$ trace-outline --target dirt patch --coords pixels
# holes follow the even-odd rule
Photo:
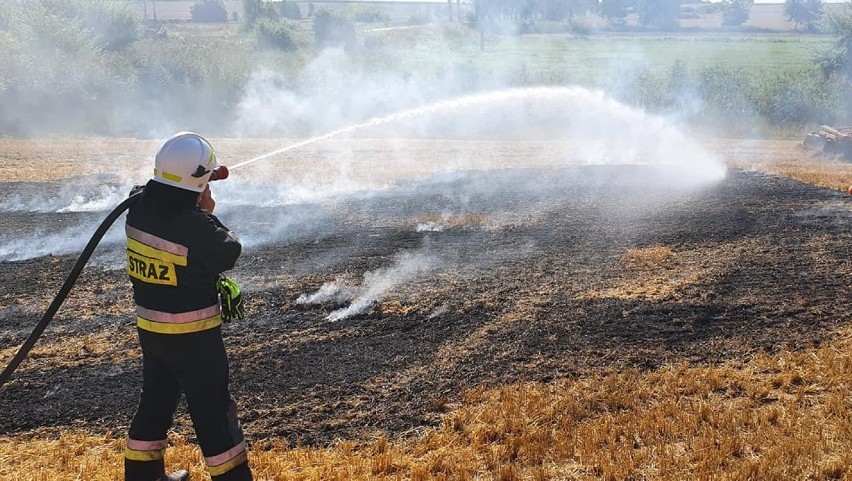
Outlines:
[[[233,387],[249,439],[280,437],[320,445],[338,438],[365,440],[378,433],[402,436],[439,423],[442,415],[469,387],[489,387],[524,381],[548,381],[632,367],[649,370],[671,362],[711,364],[761,353],[820,345],[847,321],[839,313],[848,311],[852,214],[847,195],[784,178],[734,169],[721,181],[690,190],[661,180],[652,167],[575,166],[469,171],[444,180],[413,181],[365,198],[350,198],[326,207],[327,222],[306,236],[261,243],[248,247],[233,274],[247,292],[249,318],[224,326],[231,361]],[[0,434],[15,434],[41,428],[85,427],[94,433],[121,430],[127,425],[136,403],[141,378],[127,282],[123,271],[91,266],[39,344],[38,355],[27,360],[0,394],[0,401],[11,415],[0,418]],[[0,296],[0,352],[5,360],[28,333],[74,261],[73,256],[51,256],[0,264],[5,287]],[[298,297],[340,278],[362,283],[373,273],[390,271],[404,253],[415,253],[432,264],[378,296],[363,313],[334,322],[327,319],[342,303],[296,304]],[[269,211],[246,206],[223,220],[248,230]],[[0,213],[0,227],[7,231],[18,229],[14,215]],[[189,418],[181,411],[176,429],[191,436]]]

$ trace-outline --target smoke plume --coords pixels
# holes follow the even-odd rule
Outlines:
[[[403,252],[397,255],[392,265],[373,271],[369,271],[364,274],[362,282],[357,286],[349,285],[338,280],[324,284],[318,291],[312,294],[302,294],[296,301],[300,304],[321,304],[351,302],[347,307],[334,310],[327,316],[328,320],[333,322],[363,313],[376,303],[382,300],[386,294],[398,286],[422,276],[439,267],[440,262],[423,249]]]

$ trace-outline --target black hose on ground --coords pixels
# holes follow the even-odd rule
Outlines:
[[[5,384],[42,334],[69,293],[97,245],[117,218],[135,202],[140,198],[141,190],[132,194],[112,211],[108,215],[99,226],[89,241],[54,299],[33,331],[29,336],[11,361],[0,375],[0,388]]]

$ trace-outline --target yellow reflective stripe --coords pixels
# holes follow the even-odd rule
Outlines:
[[[127,239],[127,248],[139,254],[141,254],[147,257],[161,260],[183,266],[187,266],[187,257],[184,255],[179,255],[149,246],[129,237]]]
[[[220,476],[224,474],[243,463],[247,461],[247,451],[242,451],[242,452],[226,462],[216,466],[208,466],[208,471],[211,476]]]
[[[222,324],[221,314],[197,321],[182,323],[164,323],[151,321],[137,316],[137,326],[142,329],[147,331],[164,334],[184,334],[203,331],[214,328]]]
[[[125,448],[124,455],[126,459],[134,461],[154,461],[158,460],[163,459],[165,449],[160,450],[146,451],[141,451],[133,450],[129,448]]]
[[[174,182],[180,183],[182,179],[183,178],[179,176],[168,172],[163,171],[161,175],[163,178]]]

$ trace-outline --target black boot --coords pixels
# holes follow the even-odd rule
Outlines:
[[[185,470],[179,470],[159,478],[158,481],[189,481],[189,472]]]

